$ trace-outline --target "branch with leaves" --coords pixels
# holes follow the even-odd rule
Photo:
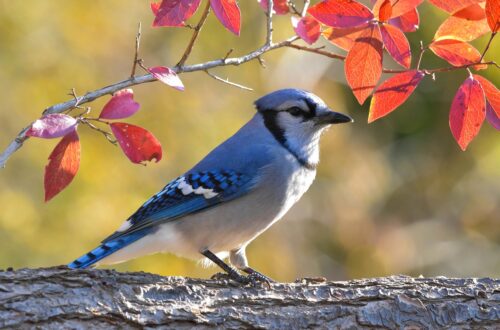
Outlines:
[[[42,117],[23,129],[0,156],[0,166],[4,167],[9,158],[29,137],[50,138],[63,137],[50,156],[45,173],[45,199],[49,200],[67,186],[75,176],[79,166],[80,146],[76,130],[79,125],[85,125],[105,136],[111,142],[119,145],[130,160],[135,163],[161,159],[161,145],[152,133],[142,128],[126,123],[108,121],[129,117],[139,110],[139,104],[133,100],[133,93],[130,87],[158,80],[178,90],[185,89],[178,74],[199,71],[206,72],[210,77],[238,88],[251,89],[215,75],[209,69],[224,66],[236,66],[254,60],[262,61],[262,56],[273,50],[287,47],[316,54],[345,62],[345,75],[356,99],[361,105],[372,95],[368,122],[372,122],[389,114],[404,103],[425,77],[449,71],[464,70],[469,73],[453,100],[449,116],[451,131],[463,151],[477,134],[485,118],[500,131],[500,91],[485,78],[470,71],[499,67],[495,62],[483,60],[500,27],[500,3],[496,0],[470,0],[466,1],[446,0],[428,0],[434,5],[451,14],[437,30],[432,42],[424,46],[422,41],[415,68],[411,68],[412,53],[405,33],[416,31],[419,24],[418,7],[424,0],[376,0],[371,9],[356,1],[336,0],[325,0],[312,5],[308,0],[303,1],[300,8],[293,0],[258,0],[265,13],[266,35],[262,46],[242,56],[230,57],[232,49],[222,58],[191,65],[185,65],[211,11],[225,28],[236,35],[240,34],[241,12],[235,0],[206,0],[199,21],[193,26],[186,23],[201,6],[201,0],[164,0],[150,4],[154,16],[153,27],[186,26],[194,31],[178,64],[173,67],[158,66],[147,68],[139,54],[141,26],[136,37],[134,59],[130,78],[79,96],[72,90],[72,100],[46,108]],[[291,23],[296,35],[278,42],[273,42],[273,15],[291,15]],[[452,66],[440,68],[422,68],[423,56],[429,50]],[[97,118],[90,117],[91,108],[81,106],[109,94],[113,95]],[[483,52],[479,52],[468,42],[488,33],[492,34]],[[321,37],[348,53],[345,55],[336,53],[314,45]],[[387,69],[382,66],[384,49],[404,69]],[[382,72],[395,74],[378,85]],[[140,76],[135,75],[138,65],[148,73]],[[297,44],[301,38],[307,45]],[[73,114],[75,109],[81,109],[79,114]]]

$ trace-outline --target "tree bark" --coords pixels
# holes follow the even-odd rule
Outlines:
[[[430,278],[414,278],[402,276],[335,282],[327,282],[321,279],[305,279],[292,283],[275,283],[269,288],[265,286],[241,286],[225,279],[211,280],[176,277],[166,277],[145,273],[121,273],[111,270],[71,270],[65,267],[36,269],[23,269],[15,271],[0,271],[0,328],[86,329],[90,328],[111,329],[157,328],[166,329],[246,328],[287,329],[321,328],[326,329],[432,329],[441,328],[464,329],[500,329],[500,279],[484,278],[480,279]]]

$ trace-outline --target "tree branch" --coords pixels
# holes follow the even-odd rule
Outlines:
[[[294,44],[299,38],[297,35],[277,43],[273,43],[272,38],[273,27],[272,22],[272,10],[273,0],[267,0],[269,7],[266,17],[266,37],[265,44],[261,47],[243,56],[230,58],[228,57],[232,51],[228,52],[225,57],[214,60],[192,65],[184,65],[185,61],[187,60],[210,11],[210,2],[208,1],[199,23],[194,28],[194,32],[188,45],[179,62],[173,69],[177,74],[198,71],[204,71],[208,73],[209,69],[222,66],[237,66],[250,61],[256,59],[263,65],[262,55],[270,51],[284,47],[288,47],[300,50],[314,53],[331,58],[341,60],[345,60],[345,56],[324,50],[321,48],[316,48]],[[43,114],[61,113],[104,96],[132,86],[157,81],[151,74],[139,76],[134,76],[136,65],[141,65],[141,61],[138,54],[141,31],[140,30],[140,24],[136,40],[134,63],[132,70],[132,77],[114,84],[89,92],[83,96],[45,108]],[[32,124],[22,129],[15,138],[0,155],[0,168],[5,167],[7,160],[19,149],[28,138],[25,134]],[[440,72],[445,72],[472,67],[479,64],[492,65],[498,68],[500,67],[494,61],[477,63],[458,67],[451,67],[431,69],[420,69],[428,74]],[[383,73],[401,73],[408,70],[396,70],[383,68]],[[301,14],[304,15],[307,11],[310,1],[305,0],[303,9]],[[228,82],[218,76],[219,80],[241,88],[245,88],[245,86]],[[483,54],[484,55],[488,49],[493,39],[494,35],[493,33]]]
[[[142,76],[131,77],[127,79],[111,85],[92,91],[80,97],[78,102],[74,99],[48,107],[43,111],[43,115],[55,113],[60,113],[72,109],[77,105],[85,104],[103,96],[107,95],[132,86],[157,81],[150,73]],[[285,46],[297,40],[298,36],[293,36],[281,42],[263,46],[243,56],[231,58],[227,57],[202,63],[191,65],[185,65],[181,67],[174,67],[172,70],[179,74],[188,72],[203,71],[216,67],[225,66],[237,66],[258,58],[265,53]],[[25,127],[9,145],[0,156],[0,168],[3,168],[12,154],[21,148],[23,144],[28,138],[25,133],[30,128],[31,124]]]
[[[496,329],[500,321],[500,280],[488,278],[479,279],[417,278],[402,276],[335,282],[327,282],[323,279],[305,279],[291,283],[272,283],[270,290],[266,287],[242,287],[226,280],[207,280],[178,277],[166,277],[145,273],[121,273],[110,270],[70,270],[65,267],[49,268],[0,272],[0,328],[71,328],[82,329],[93,328],[112,329],[163,328],[167,329],[188,328],[231,328],[304,329],[309,328],[348,329]]]

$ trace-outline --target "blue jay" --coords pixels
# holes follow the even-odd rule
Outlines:
[[[101,245],[69,264],[69,268],[85,268],[95,264],[111,264],[158,252],[168,252],[188,258],[199,258],[203,255],[226,271],[230,278],[241,283],[246,283],[272,280],[248,266],[245,249],[250,242],[281,218],[300,198],[307,190],[314,180],[319,159],[319,141],[321,134],[332,124],[353,122],[349,116],[331,111],[319,97],[307,91],[295,89],[282,89],[264,96],[255,102],[257,113],[235,134],[217,147],[189,171],[167,184],[163,189],[148,200],[118,228],[116,232],[102,241]],[[230,265],[222,260],[229,257]],[[249,275],[241,275],[238,270]]]

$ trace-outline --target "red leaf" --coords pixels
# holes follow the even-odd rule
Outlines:
[[[417,9],[415,9],[406,13],[401,16],[396,17],[389,20],[389,24],[393,25],[397,27],[404,32],[413,32],[417,30],[419,26],[419,15]]]
[[[295,15],[291,17],[293,27],[297,35],[307,43],[311,44],[315,43],[318,39],[320,35],[320,24],[314,18],[310,16],[306,16],[298,19]]]
[[[379,21],[384,22],[391,18],[392,14],[392,7],[391,0],[382,0],[377,12],[375,12],[375,6],[374,9],[374,13],[377,18],[378,16]]]
[[[381,84],[376,90],[371,100],[368,121],[370,123],[388,114],[404,103],[413,92],[425,75],[422,71],[412,70],[396,74]]]
[[[216,16],[223,25],[225,27],[230,31],[238,36],[240,35],[240,10],[235,0],[210,0],[211,6]]]
[[[169,26],[183,26],[185,21],[191,17],[199,7],[201,0],[162,0],[161,3],[151,3],[151,8],[155,17],[153,24],[154,27]]]
[[[485,99],[483,91],[479,82],[471,77],[468,77],[460,87],[453,100],[449,115],[449,123],[452,134],[462,150],[466,149],[468,145],[478,133],[485,118]]]
[[[329,27],[322,32],[323,36],[328,39],[331,43],[344,50],[349,51],[353,46],[355,41],[360,35],[364,33],[363,31],[368,28],[368,24],[356,27],[350,28],[333,28]]]
[[[382,51],[383,47],[379,27],[372,24],[356,41],[346,57],[345,64],[345,73],[347,81],[359,103],[363,104],[367,97],[370,95],[378,81],[382,72]]]
[[[497,116],[500,117],[500,92],[495,86],[495,85],[485,78],[481,76],[477,75],[473,75],[474,79],[476,79],[481,85],[485,94],[485,96],[487,100],[490,104],[493,110],[494,111],[495,111]]]
[[[400,1],[395,1],[394,5],[392,7],[392,16],[390,17],[397,17],[405,14],[417,8],[423,1],[424,0],[398,0]]]
[[[480,2],[484,0],[429,0],[432,4],[441,9],[449,13],[453,13],[472,4]]]
[[[49,162],[45,169],[44,183],[45,193],[45,203],[51,199],[71,183],[79,168],[81,148],[79,138],[75,129],[72,132],[63,137],[53,150],[49,157]]]
[[[363,5],[353,0],[325,0],[309,8],[308,12],[320,22],[331,27],[344,28],[359,26],[373,19],[373,15],[369,9]]]
[[[448,62],[454,66],[460,66],[478,62],[481,56],[478,50],[469,44],[458,40],[450,39],[440,39],[431,43],[429,47],[435,54]]]
[[[447,18],[439,27],[434,37],[435,40],[445,38],[449,38],[464,41],[471,41],[481,36],[489,31],[489,30],[484,9],[479,4],[474,4],[460,10]]]
[[[57,138],[66,135],[71,132],[74,131],[78,123],[76,119],[70,116],[63,114],[50,114],[36,120],[31,127],[26,133],[27,137],[28,136],[43,138]]]
[[[289,8],[287,2],[287,0],[273,0],[273,10],[275,14],[280,15],[284,15],[288,13],[289,12]],[[259,0],[259,3],[262,8],[266,11],[268,10],[268,0]]]
[[[141,163],[145,161],[150,161],[155,158],[156,162],[161,161],[162,155],[162,150],[160,142],[156,139],[152,133],[140,127],[126,123],[121,123],[119,122],[110,124],[111,129],[124,153],[133,163]]]
[[[491,125],[497,130],[500,130],[500,117],[496,114],[491,105],[489,102],[486,102],[486,118]]]
[[[140,106],[133,98],[133,89],[125,89],[117,92],[113,94],[112,98],[106,103],[101,112],[99,118],[108,119],[120,119],[129,117],[136,113],[139,110]]]
[[[488,24],[492,32],[497,32],[500,28],[500,2],[497,0],[486,0],[486,3],[485,10]]]
[[[147,70],[157,79],[163,83],[176,89],[182,91],[184,90],[184,86],[182,82],[176,73],[171,69],[167,67],[157,66],[159,67],[152,67]]]
[[[411,52],[409,44],[407,39],[402,31],[397,28],[390,25],[385,24],[380,26],[381,33],[384,45],[388,52],[395,61],[405,68],[409,68],[411,64]]]

